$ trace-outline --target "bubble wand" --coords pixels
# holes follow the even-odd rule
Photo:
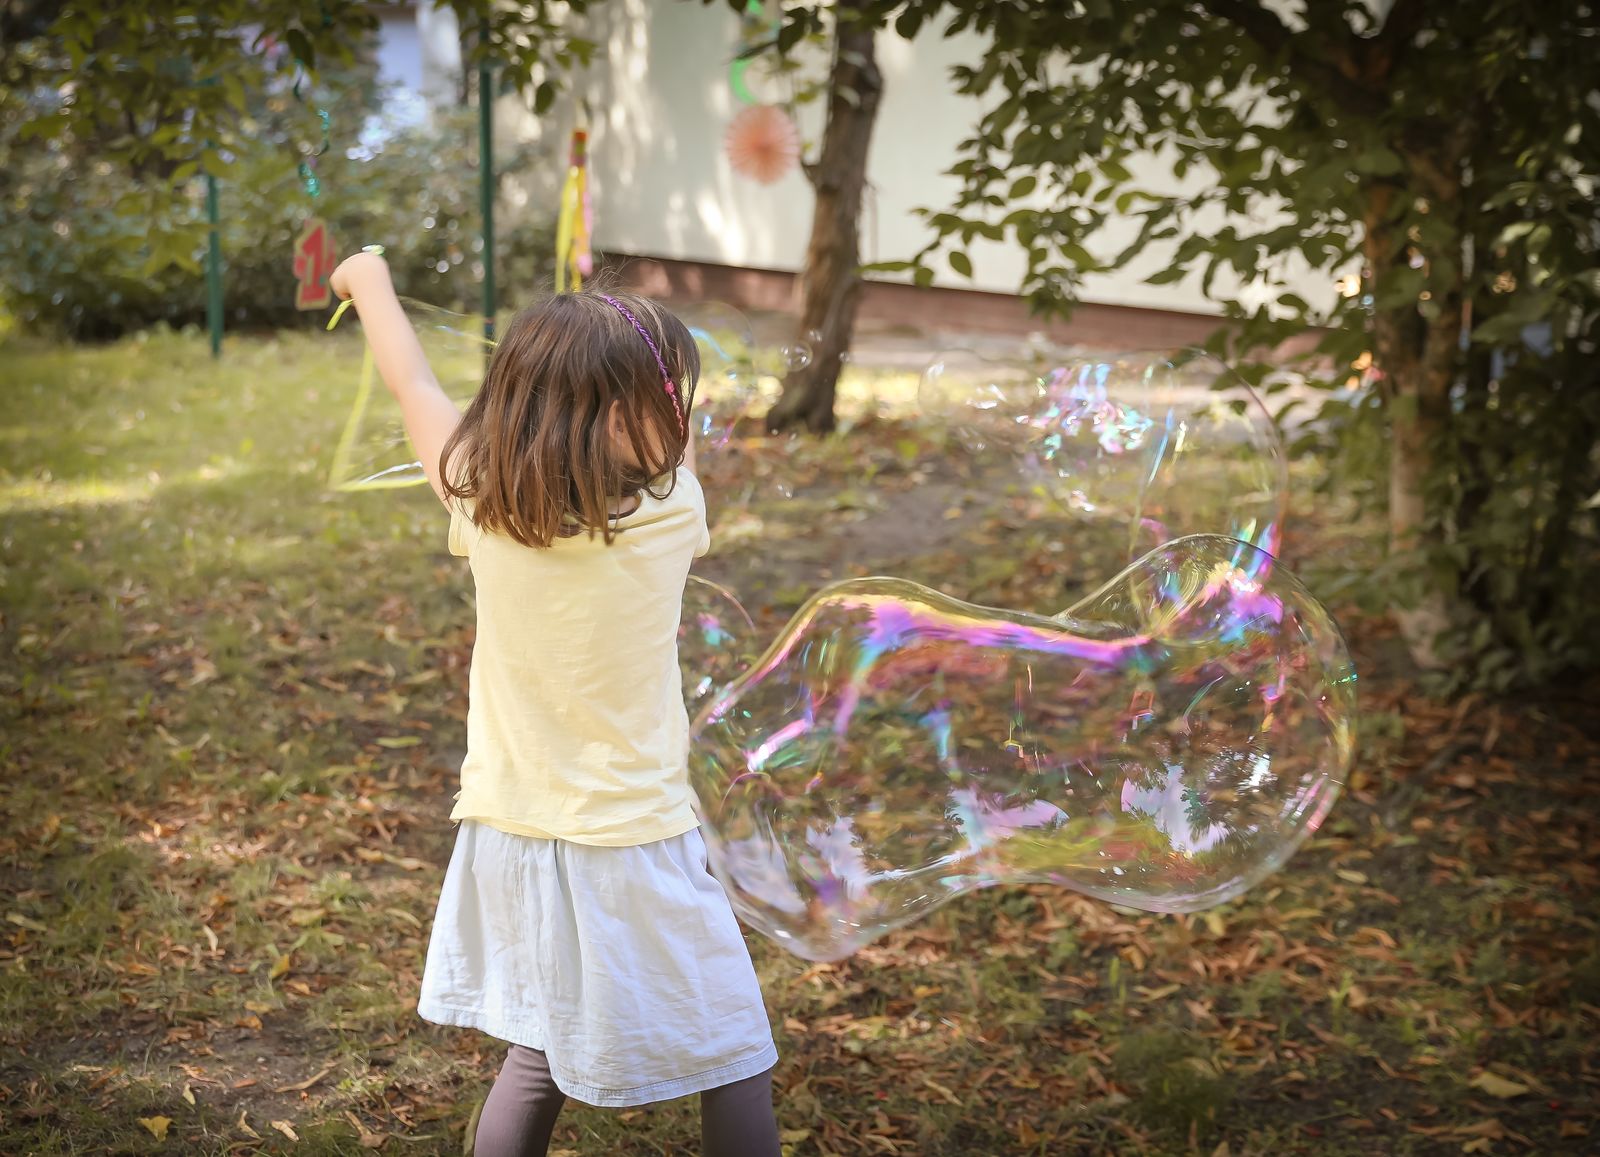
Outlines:
[[[416,483],[414,463],[407,463],[365,478],[353,479],[353,463],[357,438],[371,398],[376,364],[368,345],[364,350],[362,366],[355,399],[338,441],[329,470],[328,481],[330,488],[339,491],[400,488]],[[330,332],[335,328],[354,302],[348,298],[339,303],[325,328]],[[363,251],[383,256],[386,248],[381,245],[363,246]]]

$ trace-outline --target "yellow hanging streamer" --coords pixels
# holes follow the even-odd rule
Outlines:
[[[573,132],[568,168],[561,195],[556,234],[556,291],[565,292],[569,287],[574,291],[581,289],[583,276],[590,263],[590,220],[587,166],[587,132],[580,128]]]

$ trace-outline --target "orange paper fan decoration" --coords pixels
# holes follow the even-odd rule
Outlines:
[[[725,140],[726,151],[735,172],[764,184],[773,184],[794,167],[799,157],[801,143],[794,123],[782,108],[771,105],[757,105],[743,109],[729,125]]]

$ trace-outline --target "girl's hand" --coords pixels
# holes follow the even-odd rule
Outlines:
[[[349,299],[363,287],[374,283],[380,279],[386,283],[389,277],[386,261],[377,253],[364,250],[349,257],[339,264],[330,276],[329,285],[334,294],[341,299]]]

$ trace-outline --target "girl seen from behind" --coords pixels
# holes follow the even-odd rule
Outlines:
[[[696,477],[687,422],[699,368],[696,347],[682,323],[646,298],[588,292],[558,295],[517,317],[497,346],[483,387],[463,415],[440,389],[377,254],[361,253],[340,264],[330,282],[337,295],[354,300],[381,377],[401,405],[407,434],[449,516],[448,549],[468,559],[476,590],[477,632],[470,671],[467,749],[452,817],[460,823],[432,931],[419,1002],[419,1015],[436,1023],[473,1027],[511,1044],[475,1129],[475,1157],[544,1154],[566,1096],[599,1106],[635,1106],[699,1092],[706,1157],[778,1157],[770,1083],[776,1052],[753,968],[725,893],[708,871],[686,774],[688,724],[675,652],[681,600],[690,562],[709,548],[704,497]]]

